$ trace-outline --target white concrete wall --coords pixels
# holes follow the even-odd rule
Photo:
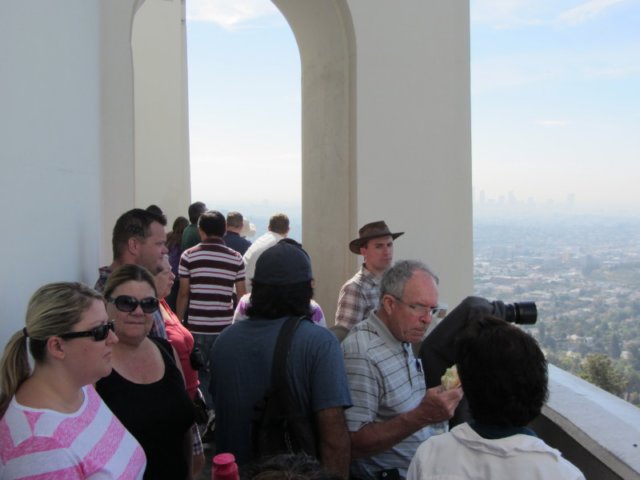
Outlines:
[[[52,281],[67,280],[94,283],[101,258],[110,257],[110,226],[121,211],[133,205],[133,116],[130,35],[132,14],[142,0],[107,2],[99,0],[69,0],[63,3],[24,0],[19,2],[1,2],[0,7],[0,163],[0,198],[5,219],[0,249],[3,253],[3,272],[0,276],[0,302],[3,316],[0,325],[0,345],[4,345],[12,333],[24,325],[24,314],[28,299],[39,286]]]
[[[133,93],[133,70],[131,46],[131,27],[134,13],[144,0],[130,0],[115,2],[103,2],[98,0],[100,7],[100,47],[98,60],[100,67],[100,81],[101,123],[99,127],[101,138],[101,186],[102,190],[100,210],[101,220],[99,265],[110,264],[112,259],[111,236],[113,225],[122,212],[131,209],[134,205],[135,172],[134,167],[134,116]]]
[[[189,165],[186,36],[184,17],[184,0],[147,0],[137,12],[134,20],[132,40],[134,80],[135,130],[135,206],[143,208],[153,203],[161,207],[167,215],[170,227],[177,215],[186,216],[190,198],[190,170]]]
[[[396,244],[395,259],[416,258],[430,264],[441,277],[441,299],[452,307],[473,291],[469,44],[469,8],[467,3],[403,0],[401,5],[383,0],[339,0],[328,2],[309,0],[273,0],[292,27],[301,52],[302,80],[303,243],[313,257],[317,288],[316,296],[331,324],[340,285],[356,271],[358,258],[347,251],[348,240],[356,237],[360,225],[384,218],[393,229],[407,232]]]
[[[0,8],[1,148],[3,172],[1,194],[5,210],[7,231],[2,240],[6,258],[0,288],[6,320],[0,326],[0,343],[20,325],[27,298],[39,284],[58,279],[79,279],[93,284],[98,266],[111,261],[110,236],[116,217],[129,208],[158,202],[171,216],[182,214],[188,202],[188,166],[186,160],[186,110],[182,18],[180,1],[148,0],[135,24],[136,61],[133,65],[131,42],[133,15],[143,0],[111,2],[76,0],[57,5],[27,0],[2,3]],[[277,4],[292,24],[297,24],[303,69],[304,115],[303,124],[303,178],[304,228],[316,263],[329,259],[331,267],[320,272],[318,281],[324,283],[323,303],[331,319],[339,286],[355,269],[357,259],[347,252],[347,244],[361,224],[384,217],[393,229],[408,231],[396,244],[396,258],[423,258],[442,276],[442,298],[452,306],[472,290],[471,186],[469,93],[468,3],[403,0],[403,8],[383,0],[337,0],[330,2],[278,0]]]
[[[545,441],[562,452],[563,456],[580,468],[587,478],[602,480],[611,478],[640,479],[640,455],[638,455],[638,439],[640,439],[640,409],[633,405],[553,365],[549,365],[549,399],[542,412],[542,416],[559,428],[566,435],[554,437],[538,427],[541,417],[534,424],[534,429],[541,437]]]
[[[0,325],[0,343],[3,347],[10,335],[24,325],[24,313],[28,299],[36,288],[49,281],[64,280],[90,280],[94,279],[99,246],[100,222],[99,208],[100,202],[100,37],[99,1],[79,0],[65,2],[69,8],[60,8],[58,3],[23,0],[19,2],[1,2],[0,7],[0,164],[0,202],[3,212],[3,225],[0,246],[2,252],[2,272],[0,276],[0,304],[3,310]]]
[[[441,300],[453,307],[473,290],[470,91],[469,2],[403,0],[400,4],[383,0],[348,0],[354,25],[357,50],[357,148],[357,225],[384,218],[392,230],[407,232],[395,244],[394,259],[414,258],[423,260],[440,275]]]
[[[469,46],[468,4],[457,2],[426,3],[420,0],[402,0],[403,8],[384,0],[338,0],[326,3],[313,0],[273,0],[292,26],[301,53],[303,109],[302,116],[303,242],[312,255],[317,282],[316,297],[332,320],[339,287],[356,270],[358,258],[348,252],[347,244],[363,223],[384,218],[392,228],[408,232],[396,244],[396,258],[420,258],[432,266],[441,276],[442,299],[451,306],[472,292],[472,239]],[[187,112],[175,101],[185,87],[179,74],[181,39],[176,19],[181,17],[176,1],[147,1],[138,13],[134,26],[134,67],[136,78],[136,205],[158,203],[172,215],[182,193],[175,183],[188,184],[188,167],[173,158],[181,153],[174,133]],[[185,200],[175,214],[183,214]]]
[[[329,323],[333,323],[338,292],[341,285],[356,270],[356,258],[347,250],[347,244],[356,230],[355,127],[355,94],[355,43],[350,16],[345,1],[321,2],[310,0],[273,0],[292,27],[301,55],[302,93],[302,202],[303,244],[312,257],[315,280],[315,298],[321,304]]]

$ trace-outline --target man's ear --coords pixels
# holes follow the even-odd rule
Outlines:
[[[390,315],[393,307],[393,304],[395,300],[391,295],[386,294],[382,297],[381,302],[381,306],[387,315]]]
[[[66,355],[64,342],[61,338],[54,336],[48,338],[46,344],[48,355],[54,358],[60,359],[64,359]]]
[[[129,251],[133,256],[137,256],[140,244],[140,242],[138,238],[134,236],[131,236],[127,241],[127,247]]]

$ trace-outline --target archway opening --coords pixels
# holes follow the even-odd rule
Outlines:
[[[357,230],[355,223],[355,115],[354,111],[355,47],[353,27],[349,10],[344,0],[333,2],[318,2],[314,0],[273,0],[293,32],[300,54],[295,56],[301,69],[296,81],[300,82],[300,112],[302,126],[298,137],[301,162],[301,191],[302,206],[301,221],[304,226],[299,238],[313,259],[314,276],[316,281],[315,298],[322,304],[327,318],[332,320],[339,287],[355,268],[355,258],[345,247]],[[209,2],[201,2],[204,7],[211,6]]]
[[[186,4],[189,92],[189,115],[191,182],[191,197],[223,212],[238,210],[255,225],[258,236],[266,230],[268,219],[274,212],[285,212],[291,220],[291,237],[302,240],[301,199],[301,77],[300,56],[291,28],[277,8],[268,0],[211,2],[191,0]]]

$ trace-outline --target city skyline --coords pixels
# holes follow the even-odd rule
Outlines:
[[[498,199],[512,192],[524,204],[558,206],[572,194],[576,211],[601,214],[635,214],[640,211],[640,196],[634,184],[640,177],[640,52],[640,3],[636,0],[471,0],[471,72],[473,177],[474,201],[483,190],[486,198]],[[278,10],[269,0],[188,0],[187,5],[192,183],[193,197],[203,196],[213,175],[231,175],[238,164],[253,175],[243,175],[243,202],[294,207],[300,203],[300,184],[289,179],[300,178],[300,58],[292,31]],[[234,192],[222,185],[217,193],[222,198],[235,197]],[[264,189],[265,177],[272,183],[272,188]]]

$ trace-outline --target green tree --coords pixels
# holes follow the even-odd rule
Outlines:
[[[626,391],[629,395],[629,401],[637,405],[639,403],[638,399],[640,396],[640,374],[634,371],[630,373],[628,382],[627,384]],[[633,397],[636,400],[632,400]]]
[[[589,354],[582,363],[580,377],[601,388],[615,395],[620,396],[625,391],[627,382],[624,376],[616,370],[611,359],[605,355],[599,354]]]
[[[611,335],[609,350],[609,356],[614,359],[620,358],[621,352],[621,341],[618,335],[615,333]]]
[[[556,356],[556,361],[549,361],[553,363],[564,370],[565,370],[575,374],[578,372],[580,363],[580,357],[577,355],[571,355],[565,354],[563,355]]]
[[[629,351],[632,357],[631,363],[633,367],[636,371],[640,371],[640,340],[633,340],[625,343],[625,350]]]

